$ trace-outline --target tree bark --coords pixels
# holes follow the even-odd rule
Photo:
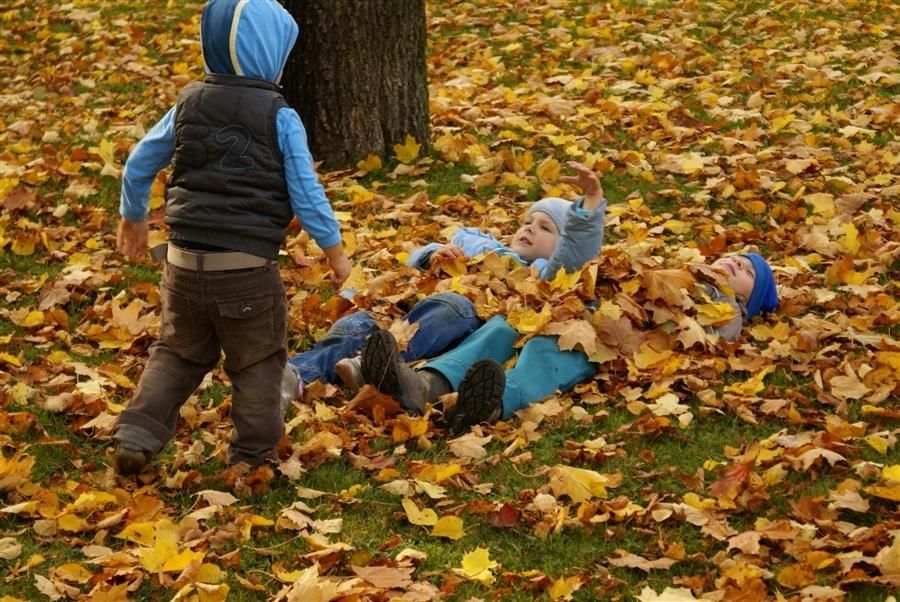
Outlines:
[[[284,4],[298,22],[300,29],[299,39],[287,63],[282,81],[287,99],[299,112],[306,128],[313,156],[331,168],[345,166],[373,153],[387,158],[393,154],[393,145],[404,142],[407,134],[412,135],[425,151],[429,141],[427,75],[425,57],[426,33],[425,0],[284,0]]]

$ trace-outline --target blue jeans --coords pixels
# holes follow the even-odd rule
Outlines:
[[[519,355],[515,367],[506,372],[506,385],[503,398],[502,418],[507,419],[516,411],[551,396],[558,390],[567,391],[576,385],[593,377],[596,373],[596,365],[589,361],[587,355],[579,351],[561,351],[558,347],[556,336],[536,336],[526,342]],[[456,391],[466,372],[477,361],[483,359],[493,359],[502,365],[516,354],[515,343],[521,335],[501,316],[495,316],[455,348],[428,362],[422,369],[433,370],[442,374]]]
[[[474,305],[468,298],[453,292],[443,292],[428,297],[416,304],[404,319],[410,323],[419,323],[419,328],[410,341],[408,347],[402,354],[402,360],[409,362],[434,356],[448,349],[478,329],[482,322],[477,316]],[[335,322],[327,334],[309,350],[291,357],[289,363],[295,367],[304,382],[319,380],[336,384],[337,376],[334,367],[339,360],[352,357],[360,352],[367,337],[378,328],[376,322],[370,314],[363,310],[340,318]]]

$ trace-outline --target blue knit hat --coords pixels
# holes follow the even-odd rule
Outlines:
[[[565,232],[566,215],[572,205],[572,202],[556,197],[546,197],[532,204],[526,213],[526,217],[535,212],[542,212],[548,215],[552,220],[556,226],[561,236]]]
[[[773,273],[768,263],[761,255],[754,253],[744,253],[743,256],[750,260],[754,268],[755,276],[753,288],[746,305],[747,317],[750,319],[762,312],[774,311],[778,308],[779,302]]]

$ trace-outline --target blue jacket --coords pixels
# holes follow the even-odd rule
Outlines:
[[[578,270],[587,262],[598,256],[602,245],[604,234],[605,214],[607,203],[605,197],[596,211],[591,212],[582,208],[583,198],[573,203],[567,214],[564,232],[555,246],[554,253],[549,259],[539,258],[530,263],[499,241],[491,234],[475,228],[462,228],[456,231],[451,239],[450,243],[460,247],[465,255],[470,258],[486,253],[494,252],[500,255],[511,255],[519,262],[525,265],[532,265],[537,268],[542,279],[552,280],[560,268],[564,268],[568,273]],[[430,243],[412,253],[407,262],[408,266],[427,270],[433,252],[442,247],[443,243]]]
[[[243,3],[236,0],[213,0],[205,6],[201,22],[201,38],[206,72],[253,77],[274,82],[278,80],[298,34],[298,27],[289,13],[273,0],[260,0]],[[340,228],[314,169],[305,131],[299,116],[294,109],[286,107],[278,110],[276,117],[277,136],[279,147],[284,157],[284,170],[292,209],[304,228],[323,249],[341,242]],[[158,172],[170,164],[174,151],[176,107],[172,107],[151,129],[131,152],[124,169],[119,213],[127,220],[138,222],[146,219],[151,187]]]

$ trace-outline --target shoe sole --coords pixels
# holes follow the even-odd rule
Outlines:
[[[362,350],[361,361],[361,370],[364,382],[373,385],[381,393],[399,399],[401,395],[401,388],[398,375],[399,369],[399,351],[395,339],[387,330],[377,330],[367,338]]]
[[[147,454],[142,451],[138,451],[127,449],[121,449],[117,451],[115,458],[115,464],[116,472],[122,476],[133,476],[139,474],[146,466],[148,462]]]
[[[476,424],[489,421],[497,415],[502,407],[502,401],[505,388],[505,374],[501,366],[493,360],[480,360],[469,368],[460,384],[456,403],[452,409],[452,415],[449,421],[449,431],[455,435],[464,432]]]

